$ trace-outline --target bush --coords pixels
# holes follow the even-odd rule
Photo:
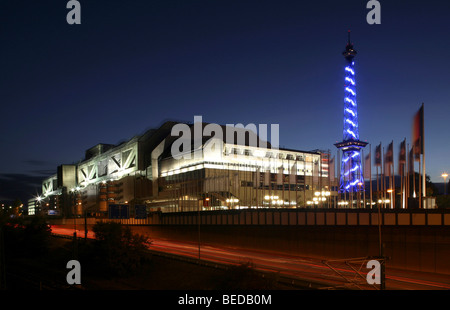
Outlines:
[[[25,256],[39,256],[47,253],[49,248],[49,239],[51,235],[51,229],[43,217],[35,216],[29,222],[25,222],[21,219],[9,219],[2,224],[4,236],[5,245],[8,255],[12,255],[16,257]]]
[[[97,263],[102,265],[101,269],[105,272],[108,272],[112,275],[117,275],[121,276],[128,275],[135,273],[139,268],[145,262],[148,255],[146,251],[150,242],[147,237],[139,234],[134,234],[129,227],[113,222],[109,222],[105,223],[97,222],[92,229],[95,235],[94,252],[90,252],[97,257]]]
[[[450,195],[439,195],[437,196],[436,197],[436,203],[438,207],[439,208],[443,209],[448,208],[450,208]]]

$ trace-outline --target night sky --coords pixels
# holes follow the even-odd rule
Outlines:
[[[344,51],[349,28],[356,51],[356,86],[361,140],[371,143],[373,152],[379,142],[385,147],[393,140],[397,159],[399,143],[405,138],[411,143],[412,117],[423,102],[425,106],[426,171],[433,181],[442,183],[441,172],[449,170],[450,139],[448,132],[450,117],[450,1],[381,1],[381,25],[368,25],[366,1],[201,0],[119,1],[81,0],[81,25],[68,25],[66,0],[40,1],[1,0],[0,5],[0,87],[1,121],[0,200],[39,194],[41,179],[55,173],[58,165],[79,162],[84,156],[84,151],[98,143],[116,144],[170,120],[192,122],[195,115],[201,115],[205,122],[224,124],[280,124],[280,146],[298,150],[329,149],[336,154],[335,142],[342,140],[344,83]]]

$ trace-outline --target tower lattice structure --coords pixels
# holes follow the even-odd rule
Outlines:
[[[344,193],[352,193],[364,190],[364,180],[361,162],[361,149],[365,147],[367,143],[359,140],[359,128],[357,107],[356,94],[355,64],[354,59],[357,53],[350,40],[350,31],[348,37],[348,42],[343,53],[345,60],[344,98],[344,112],[343,135],[343,141],[335,144],[336,147],[342,150],[339,192]]]

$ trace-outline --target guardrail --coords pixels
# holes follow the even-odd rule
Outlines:
[[[446,226],[450,225],[450,210],[381,210],[378,214],[378,210],[354,209],[247,209],[243,210],[213,211],[173,213],[161,213],[161,225],[273,225],[294,225],[307,226],[311,225],[320,226],[334,225],[335,226],[350,226],[395,225],[403,226],[410,225]]]
[[[154,212],[145,219],[117,219],[99,218],[55,219],[51,222],[55,224],[62,224],[93,225],[97,222],[119,222],[125,225],[244,225],[279,225],[290,226],[294,225],[301,226],[371,226],[380,224],[386,226],[450,226],[450,209],[425,209],[397,210],[383,209],[379,211],[375,209],[283,209],[251,209],[229,210],[177,212],[169,213]]]

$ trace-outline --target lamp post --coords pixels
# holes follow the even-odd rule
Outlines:
[[[35,205],[35,215],[40,215],[41,203],[42,197],[39,196],[36,198],[37,202]]]
[[[78,196],[80,189],[79,185],[76,187],[71,189],[70,191],[73,195],[72,199],[73,207],[73,216],[74,224],[73,243],[73,255],[76,260],[78,256],[77,227],[76,211],[78,204]]]
[[[449,175],[445,172],[441,175],[444,179],[444,192],[445,196],[447,194],[446,187],[446,179],[448,176]]]
[[[393,198],[392,197],[393,189],[389,189],[388,188],[387,193],[389,193],[390,205],[391,210],[393,208],[392,203]]]
[[[76,237],[77,226],[76,221],[76,216],[79,203],[78,200],[78,196],[80,191],[80,187],[78,186],[76,187],[71,189],[70,191],[72,194],[72,213],[74,220],[74,237]]]

